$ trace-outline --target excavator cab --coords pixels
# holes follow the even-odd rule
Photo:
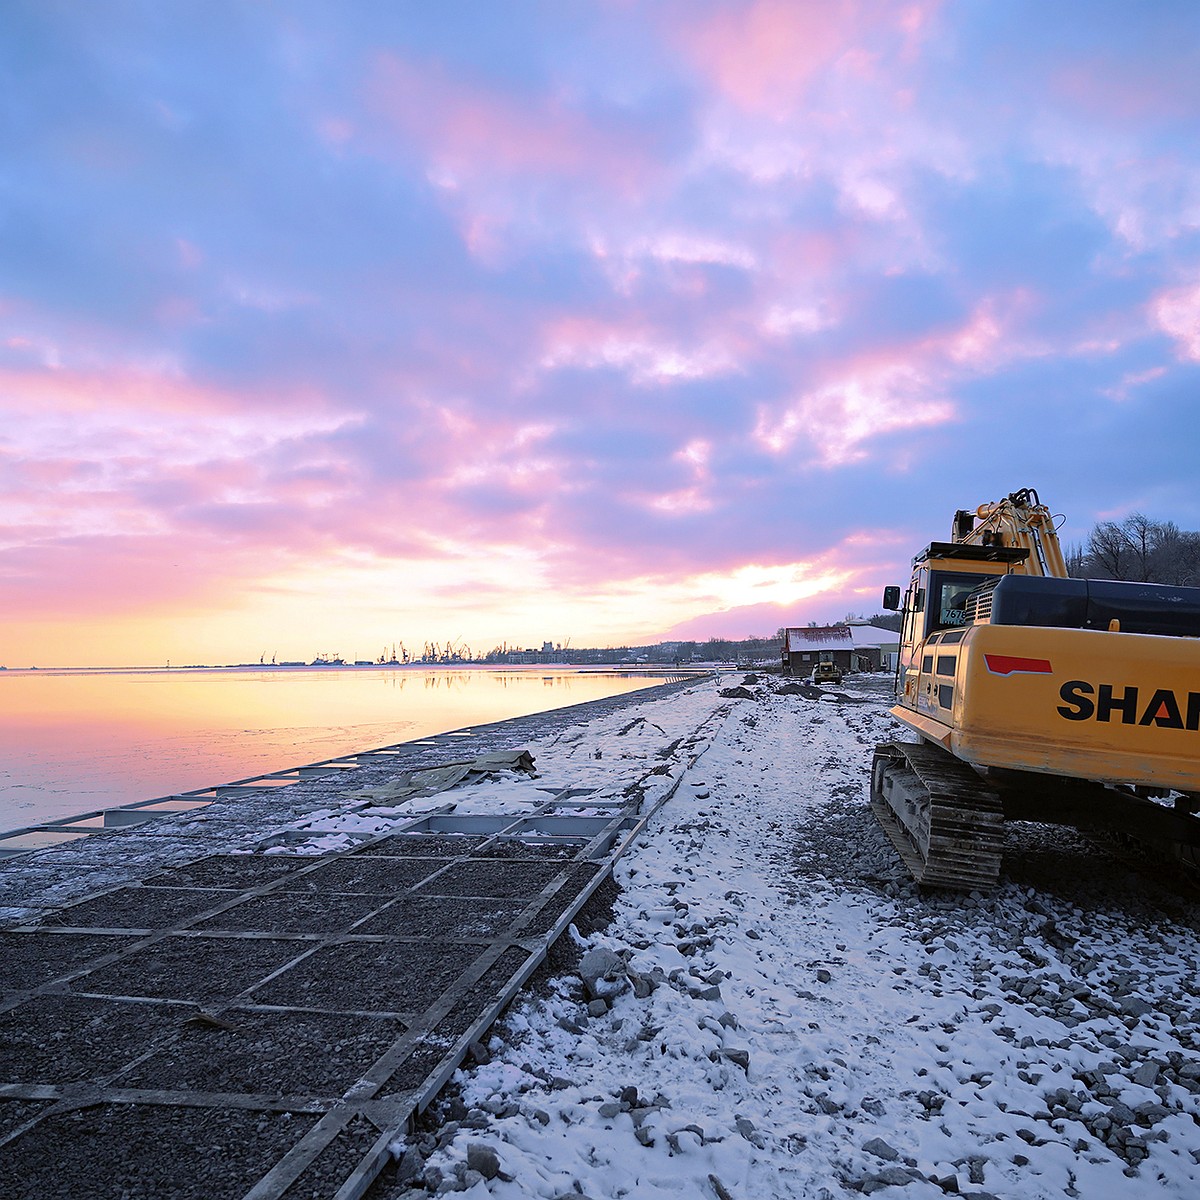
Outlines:
[[[1024,548],[933,542],[913,560],[913,577],[903,599],[903,618],[897,680],[897,697],[899,704],[914,710],[927,709],[933,713],[944,706],[930,701],[947,697],[945,674],[945,656],[940,664],[929,649],[938,644],[955,644],[962,635],[944,637],[945,631],[958,630],[968,624],[970,599],[979,588],[1019,567],[1029,556]],[[888,588],[884,600],[898,596],[899,588]]]

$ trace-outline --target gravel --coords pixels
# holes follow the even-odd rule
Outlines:
[[[98,1079],[115,1073],[154,1044],[156,1040],[176,1030],[189,1011],[171,1006],[100,1000],[64,995],[49,995],[34,998],[0,1016],[0,1079],[11,1082],[59,1084]]]
[[[334,934],[346,931],[355,923],[379,909],[386,901],[378,896],[322,896],[288,893],[252,898],[224,912],[191,926],[196,930],[244,931],[263,929],[278,933]]]
[[[717,1194],[714,1177],[733,1195],[833,1197],[847,1187],[864,1194],[1011,1196],[1196,1195],[1200,1119],[1200,913],[1194,896],[1171,870],[1069,830],[1028,823],[1010,824],[1000,886],[986,895],[920,893],[864,803],[872,749],[899,732],[886,712],[890,679],[854,679],[853,695],[784,693],[769,681],[755,681],[752,699],[738,698],[721,736],[661,815],[659,828],[618,867],[625,885],[614,924],[590,942],[625,955],[632,987],[603,1015],[588,1016],[588,995],[576,975],[562,975],[507,1020],[511,1039],[459,1076],[461,1105],[481,1108],[491,1123],[482,1136],[533,1194],[636,1195],[640,1180],[680,1194]],[[454,1118],[426,1157],[425,1181],[461,1185],[467,1144]],[[670,1094],[660,1114],[625,1108],[619,1096],[632,1079],[642,1095]],[[658,987],[637,986],[661,966]]]
[[[481,947],[472,945],[346,941],[323,947],[253,993],[255,1003],[355,1010],[369,1012],[423,1012],[481,952]]]
[[[449,860],[352,855],[336,859],[286,881],[282,886],[283,892],[300,892],[345,893],[390,896],[418,883],[446,866]]]
[[[45,1117],[20,1139],[20,1154],[0,1154],[0,1194],[7,1200],[45,1200],[49,1197],[85,1197],[89,1200],[239,1200],[249,1188],[316,1120],[310,1116],[231,1110],[103,1104]]]
[[[199,1001],[210,1004],[221,999],[230,999],[307,949],[306,943],[277,939],[259,939],[180,935],[168,937],[76,979],[71,986],[78,992]]]
[[[261,838],[272,825],[336,802],[351,787],[346,777],[301,782],[283,794],[216,801],[200,818],[166,818],[138,834],[116,834],[26,858],[20,869],[0,864],[0,883],[13,882],[8,920],[48,918],[47,931],[0,934],[0,985],[20,991],[42,987],[102,956],[124,951],[122,957],[24,1002],[7,1014],[8,1080],[68,1085],[68,1099],[56,1110],[41,1102],[4,1100],[0,1117],[11,1130],[40,1112],[42,1120],[3,1151],[0,1196],[240,1196],[313,1124],[303,1097],[331,1102],[353,1085],[406,1028],[392,1013],[420,1014],[475,962],[484,947],[463,942],[398,942],[375,936],[486,938],[503,931],[564,868],[570,878],[523,936],[554,923],[570,901],[595,880],[597,864],[569,864],[571,848],[492,843],[486,860],[460,861],[480,839],[438,836],[395,839],[336,862],[281,854],[218,853],[195,863],[180,861],[214,845],[225,851]],[[422,1085],[455,1044],[477,1036],[484,1009],[529,961],[529,950],[512,946],[420,1042],[392,1078],[383,1099]],[[644,695],[499,725],[462,744],[412,748],[413,760],[457,758],[521,739],[518,726],[544,734],[571,728],[582,718],[647,701]],[[355,1121],[288,1192],[289,1200],[328,1195],[379,1135],[369,1122]],[[132,1103],[85,1085],[283,1097],[292,1114],[226,1108]],[[278,884],[281,888],[133,950],[142,937],[53,932],[49,923],[132,930],[174,928],[234,899],[238,891]],[[455,1182],[504,1179],[501,1161],[483,1146]],[[253,1004],[352,1010],[333,1013],[268,1011],[236,999],[249,990]],[[99,886],[110,889],[64,913],[50,907]],[[391,763],[352,773],[356,789],[395,769]],[[419,894],[401,893],[451,864]],[[485,1128],[488,1117],[474,1113],[467,1128]]]
[[[421,892],[450,896],[463,895],[500,898],[519,896],[532,898],[564,868],[558,863],[511,861],[470,860],[452,865],[443,873],[422,886]]]
[[[508,900],[480,900],[473,898],[452,898],[415,896],[410,894],[400,898],[357,929],[358,934],[384,934],[394,936],[431,937],[452,929],[458,938],[489,938],[498,936],[507,929],[528,903],[524,898]]]
[[[49,915],[44,922],[47,926],[57,925],[93,928],[135,929],[152,929],[172,925],[229,901],[228,891],[207,889],[134,886],[120,889],[95,899],[76,904]]]
[[[339,1097],[366,1072],[373,1062],[406,1030],[396,1019],[363,1017],[345,1014],[258,1012],[235,1007],[221,1012],[221,1024],[191,1022],[179,1029],[167,1044],[120,1077],[119,1084],[128,1087],[254,1094]]]
[[[127,937],[79,934],[33,933],[20,935],[0,933],[0,993],[33,989],[57,977],[78,968],[91,959],[126,948],[137,939]]]

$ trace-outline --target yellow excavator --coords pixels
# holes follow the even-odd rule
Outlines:
[[[1031,487],[955,515],[951,541],[934,541],[915,558],[909,589],[886,588],[884,606],[903,613],[894,715],[919,738],[877,746],[872,767],[871,808],[917,883],[932,887],[988,889],[999,879],[1005,820],[1029,820],[1126,833],[1195,867],[1200,854],[1200,588],[1069,577],[1057,536],[1055,519]]]

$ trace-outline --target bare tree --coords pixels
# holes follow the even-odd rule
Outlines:
[[[1121,525],[1113,521],[1097,523],[1089,536],[1087,550],[1087,564],[1089,573],[1100,577],[1120,580],[1129,578],[1131,551],[1130,543]]]
[[[1200,581],[1200,534],[1182,531],[1172,522],[1166,522],[1160,526],[1153,553],[1153,576],[1156,581],[1179,586],[1195,584]]]
[[[1139,582],[1152,582],[1153,562],[1156,543],[1161,526],[1142,513],[1134,512],[1121,524],[1132,556],[1132,574],[1128,577]]]
[[[1181,531],[1175,523],[1154,521],[1141,513],[1134,513],[1120,522],[1109,521],[1098,523],[1092,530],[1080,565],[1085,573],[1094,577],[1182,585],[1200,584],[1200,533]],[[1070,574],[1075,575],[1076,565],[1073,555],[1068,556]]]

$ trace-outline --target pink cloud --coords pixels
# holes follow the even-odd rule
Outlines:
[[[952,362],[976,371],[985,371],[999,364],[1009,353],[1005,345],[1006,330],[991,301],[984,301],[974,311],[964,326],[944,337],[932,339],[926,346],[935,353],[943,349],[947,358]]]
[[[452,192],[462,182],[482,177],[532,174],[567,179],[589,179],[627,189],[640,183],[654,166],[652,157],[633,135],[604,128],[557,96],[536,104],[484,86],[454,79],[436,68],[419,65],[389,53],[378,57],[367,89],[370,105],[392,133],[421,148],[430,161],[434,180]]]
[[[5,609],[11,620],[77,619],[87,621],[105,616],[175,610],[195,614],[217,604],[227,605],[232,597],[261,580],[274,567],[282,567],[285,557],[268,546],[238,547],[223,539],[184,537],[173,531],[169,534],[47,539],[0,551],[0,573]]]
[[[714,230],[665,225],[651,232],[603,231],[598,217],[589,216],[588,249],[615,292],[623,296],[634,295],[643,286],[669,289],[673,295],[690,301],[708,299],[714,288],[712,268],[742,272],[747,279],[760,279],[765,268],[763,257],[745,230],[733,236]]]
[[[127,413],[131,412],[188,414],[224,412],[234,414],[274,409],[303,412],[327,407],[325,400],[316,390],[291,387],[247,389],[232,389],[201,383],[169,370],[159,370],[122,365],[95,369],[62,367],[34,368],[0,367],[0,392],[5,405],[24,415],[65,414],[75,412]]]
[[[843,276],[847,263],[854,262],[862,249],[861,233],[855,226],[847,225],[836,231],[799,232],[792,230],[773,233],[763,258],[771,267],[758,277],[757,315],[752,319],[761,337],[768,339],[788,339],[811,336],[841,324],[851,301],[845,294]]]
[[[1150,302],[1149,309],[1152,320],[1162,331],[1175,340],[1177,353],[1183,359],[1200,362],[1200,283],[1166,290],[1159,293]]]
[[[191,380],[173,372],[123,365],[106,369],[0,368],[3,421],[0,434],[0,594],[7,612],[84,617],[99,612],[141,611],[196,596],[199,602],[250,587],[261,574],[313,551],[335,552],[341,541],[330,517],[357,497],[357,485],[336,450],[314,451],[312,442],[335,434],[346,422],[317,391],[306,389],[228,389]]]
[[[185,238],[177,238],[175,244],[178,261],[185,269],[192,270],[202,265],[206,259],[202,250],[193,242]]]
[[[329,115],[321,118],[317,121],[316,130],[319,137],[328,145],[340,151],[345,146],[355,137],[356,128],[353,122],[343,117]]]
[[[805,94],[813,78],[852,45],[857,28],[856,5],[843,0],[758,0],[750,4],[719,9],[711,18],[690,25],[679,33],[698,67],[706,73],[724,96],[746,110],[771,115],[790,108]]]
[[[262,442],[258,453],[210,436],[209,459],[174,463],[149,454],[145,435],[126,434],[125,453],[90,461],[62,457],[37,460],[0,451],[5,486],[0,489],[0,509],[7,515],[0,527],[0,605],[11,618],[92,620],[101,616],[226,608],[261,590],[266,580],[293,572],[315,562],[379,558],[436,555],[435,539],[423,530],[392,519],[395,513],[420,510],[437,489],[401,482],[375,484],[367,495],[353,466],[327,453],[306,453],[302,444],[287,450]]]
[[[784,280],[807,281],[815,275],[824,276],[833,275],[861,251],[863,243],[861,231],[856,226],[844,225],[835,229],[807,230],[792,228],[776,228],[771,231],[769,259],[775,272]]]
[[[900,7],[888,7],[851,0],[753,0],[749,3],[722,6],[706,20],[695,18],[694,10],[685,7],[676,35],[697,68],[708,77],[721,95],[746,112],[777,118],[793,112],[806,98],[823,73],[835,65],[859,80],[875,77],[879,71],[870,45],[882,31],[899,37],[901,51],[921,35],[938,3],[916,2]]]
[[[1034,123],[1032,138],[1035,152],[1046,161],[1074,171],[1084,200],[1122,243],[1113,250],[1140,252],[1165,245],[1200,228],[1200,170],[1185,149],[1173,147],[1135,127],[1122,128],[1120,124],[1064,118],[1063,114],[1052,114]]]
[[[1124,374],[1116,385],[1105,390],[1103,394],[1118,402],[1124,402],[1130,399],[1133,394],[1144,385],[1152,382],[1166,375],[1168,369],[1160,366],[1136,372],[1128,372]]]
[[[577,238],[581,223],[594,224],[606,205],[638,203],[667,168],[651,126],[635,122],[624,110],[591,111],[563,90],[524,94],[387,53],[377,56],[365,87],[366,117],[355,130],[350,143],[388,162],[412,160],[437,192],[472,257],[493,270],[503,268],[524,244],[543,246],[551,229],[566,229]]]
[[[656,489],[651,485],[638,490],[635,494],[627,493],[626,499],[667,517],[680,517],[710,512],[715,506],[711,465],[713,447],[711,441],[703,438],[693,438],[671,456],[671,461],[677,465],[684,479],[680,486],[669,487],[675,472],[663,471],[655,481],[660,486]]]
[[[881,595],[880,580],[899,579],[907,574],[907,557],[912,548],[888,539],[885,544],[874,542],[869,546],[852,535],[804,567],[817,579],[809,586],[801,589],[796,598],[734,605],[687,618],[654,636],[663,640],[705,640],[710,637],[742,638],[771,635],[782,626],[839,620],[850,612],[872,615],[879,611]]]
[[[803,436],[812,441],[817,451],[817,462],[826,467],[837,467],[867,458],[865,443],[878,436],[897,431],[946,423],[954,418],[956,410],[951,400],[931,394],[931,379],[921,371],[899,362],[885,367],[868,367],[835,383],[806,393],[781,413],[762,412],[754,433],[765,449],[776,454],[785,453]]]
[[[868,443],[874,438],[903,430],[940,425],[955,420],[958,409],[951,398],[955,380],[991,372],[1004,362],[1042,352],[1016,335],[1017,320],[1030,305],[1030,297],[1020,292],[999,302],[990,298],[979,303],[963,324],[901,344],[883,344],[850,358],[831,362],[819,368],[817,382],[782,407],[760,406],[755,432],[756,441],[772,454],[787,453],[802,437],[813,444],[819,464],[832,468],[866,459]]]
[[[193,297],[185,295],[171,295],[160,299],[154,307],[154,315],[159,325],[165,328],[184,328],[196,325],[203,320],[203,310]]]
[[[634,383],[644,385],[728,375],[739,370],[740,339],[735,335],[705,335],[683,340],[636,317],[618,321],[579,316],[550,319],[542,329],[542,349],[539,365],[545,372],[570,367],[590,369],[609,367],[626,372]]]
[[[762,197],[762,208],[828,185],[836,198],[837,216],[858,267],[895,275],[911,269],[940,273],[940,239],[924,220],[925,183],[931,174],[965,183],[977,168],[979,150],[952,119],[928,102],[929,82],[914,54],[936,5],[925,4],[906,9],[854,2],[808,4],[777,0],[758,0],[750,4],[722,6],[709,21],[683,23],[671,33],[711,89],[698,109],[696,165],[735,172]]]
[[[1053,70],[1049,81],[1052,92],[1082,113],[1110,123],[1115,122],[1144,130],[1147,123],[1157,120],[1193,120],[1200,101],[1200,60],[1190,39],[1180,39],[1174,53],[1143,53],[1140,59],[1128,53],[1077,60]]]

